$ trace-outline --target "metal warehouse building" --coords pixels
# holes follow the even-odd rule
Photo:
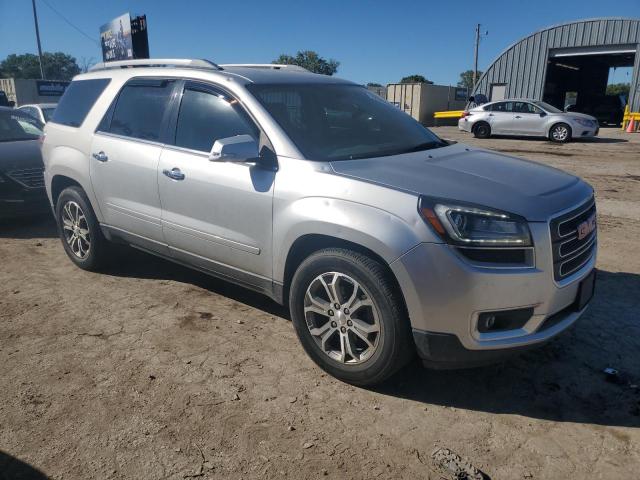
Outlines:
[[[491,100],[522,97],[545,101],[563,109],[569,97],[577,98],[578,102],[596,102],[605,95],[609,72],[611,67],[633,67],[628,105],[631,111],[640,112],[640,19],[602,18],[576,21],[551,27],[532,34],[507,48],[490,66],[478,81],[473,94],[484,94]]]

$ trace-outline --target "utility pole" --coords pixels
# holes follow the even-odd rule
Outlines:
[[[41,76],[41,79],[45,79],[44,71],[43,66],[42,52],[40,39],[38,22],[37,15],[35,0],[32,0],[33,11],[36,35],[38,51],[39,64]]]
[[[481,37],[483,34],[484,36],[488,35],[488,31],[486,31],[482,34],[481,34],[480,30],[481,24],[477,24],[475,31],[475,37],[474,60],[473,81],[472,92],[475,87],[478,79],[478,61],[479,45]]]
[[[478,65],[478,54],[480,38],[480,30],[481,24],[476,24],[475,37],[474,60],[473,82],[472,91],[474,90],[477,81]]]

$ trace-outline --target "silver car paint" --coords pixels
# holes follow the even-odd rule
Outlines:
[[[499,101],[487,103],[469,110],[469,116],[461,118],[458,123],[459,129],[468,132],[472,132],[475,125],[481,121],[489,123],[491,127],[491,134],[502,135],[533,136],[548,137],[551,128],[558,123],[566,123],[571,127],[574,138],[595,136],[598,129],[598,121],[593,117],[585,114],[574,112],[564,112],[556,113],[550,112],[535,104],[537,108],[545,111],[546,116],[542,117],[538,114],[531,113],[486,111],[485,108],[496,103],[509,102],[518,102],[535,103],[529,99],[505,99]],[[575,120],[577,118],[593,121],[592,127],[578,124]]]
[[[403,292],[413,329],[456,334],[469,349],[503,348],[546,340],[564,329],[580,315],[572,315],[544,333],[534,333],[536,324],[573,302],[579,281],[592,269],[594,260],[558,285],[553,280],[548,219],[583,202],[593,194],[591,187],[577,178],[554,169],[461,144],[394,157],[326,163],[305,159],[288,137],[244,86],[251,82],[343,83],[335,78],[295,72],[234,68],[222,72],[188,69],[145,68],[93,72],[76,78],[112,78],[109,84],[79,129],[48,123],[42,152],[45,160],[47,192],[52,203],[52,179],[60,174],[76,181],[84,188],[102,225],[124,235],[132,243],[199,268],[212,270],[265,292],[284,284],[287,255],[296,241],[309,235],[324,235],[349,241],[371,250],[389,264]],[[132,77],[190,78],[209,82],[232,93],[266,133],[277,154],[278,172],[268,172],[252,165],[209,162],[201,153],[143,141],[121,139],[93,132],[122,85]],[[512,270],[474,267],[459,256],[428,227],[417,211],[419,193],[460,200],[518,213],[528,219],[535,244],[535,267]],[[535,306],[535,315],[523,329],[498,338],[478,335],[474,323],[479,311],[525,306]],[[174,182],[159,172],[178,166],[185,172],[185,182]],[[91,156],[103,150],[110,160],[102,163]]]

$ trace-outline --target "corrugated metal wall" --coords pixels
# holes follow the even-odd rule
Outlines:
[[[506,84],[506,97],[520,97],[542,99],[546,72],[547,61],[550,49],[596,46],[636,44],[636,52],[634,70],[631,83],[630,108],[634,111],[640,111],[640,31],[640,20],[624,19],[594,19],[569,23],[553,27],[534,33],[508,48],[497,58],[480,79],[474,93],[482,93],[490,97],[491,84]]]

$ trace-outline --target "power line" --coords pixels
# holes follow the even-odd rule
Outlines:
[[[100,42],[86,33],[75,25],[56,9],[45,0],[40,0],[69,25],[85,37],[93,42],[100,47]]]

